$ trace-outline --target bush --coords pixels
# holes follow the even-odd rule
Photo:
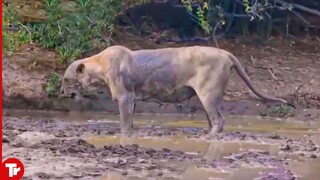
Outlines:
[[[116,0],[101,0],[97,1],[83,0],[78,0],[77,3],[69,2],[67,5],[59,0],[45,0],[45,9],[47,13],[47,19],[45,22],[41,22],[29,24],[33,30],[33,39],[42,45],[47,48],[53,48],[57,51],[61,63],[63,64],[71,62],[80,56],[84,53],[96,48],[103,48],[109,46],[110,42],[110,38],[114,30],[114,23],[116,16],[122,9],[122,1]]]
[[[60,79],[61,79],[59,74],[55,72],[54,72],[49,79],[46,85],[45,89],[46,93],[50,96],[53,96],[57,94],[59,90],[59,85]]]
[[[17,10],[14,7],[14,6],[2,4],[3,8],[2,15],[2,19],[3,21],[2,26],[3,46],[2,44],[3,52],[7,53],[10,52],[14,52],[20,45],[28,43],[31,41],[31,33],[28,28],[19,22],[17,14]]]

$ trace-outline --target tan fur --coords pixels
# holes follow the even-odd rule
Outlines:
[[[191,97],[196,94],[202,103],[206,112],[208,119],[210,133],[217,133],[223,130],[224,122],[220,108],[222,97],[226,88],[232,68],[235,68],[239,75],[253,92],[263,100],[287,103],[282,99],[269,96],[263,94],[253,87],[252,83],[243,69],[237,58],[227,51],[210,47],[198,46],[174,48],[167,48],[151,50],[142,50],[134,51],[122,46],[113,46],[106,49],[97,55],[81,60],[73,62],[67,69],[63,78],[63,82],[69,81],[72,79],[80,82],[83,87],[88,87],[92,82],[99,81],[105,82],[109,87],[113,99],[118,101],[120,113],[121,131],[124,133],[131,133],[133,126],[132,119],[135,101],[138,99],[142,100],[157,99],[161,101],[183,101]],[[69,86],[65,83],[62,83],[62,90]]]

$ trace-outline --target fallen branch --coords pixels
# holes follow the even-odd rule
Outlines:
[[[292,7],[308,13],[315,15],[320,16],[320,12],[318,10],[309,8],[301,5],[299,4],[293,3],[289,3],[282,0],[272,0],[275,2],[285,6],[292,6]]]
[[[213,37],[195,37],[187,39],[175,39],[171,38],[159,37],[155,42],[159,44],[163,42],[173,42],[177,43],[192,42],[207,42],[212,39],[210,38],[220,39],[225,35],[223,34],[219,35],[217,35]]]
[[[291,11],[292,13],[296,15],[299,19],[309,26],[310,26],[310,22],[306,20],[303,16],[296,12],[295,11]]]

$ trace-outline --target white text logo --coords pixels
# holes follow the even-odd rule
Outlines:
[[[12,177],[17,175],[20,170],[20,166],[19,168],[17,168],[17,164],[15,163],[6,163],[5,166],[6,167],[9,169],[9,177]]]

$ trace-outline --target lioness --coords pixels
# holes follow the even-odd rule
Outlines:
[[[137,100],[141,100],[146,101],[152,99],[158,99],[159,101],[168,102],[183,101],[195,95],[198,96],[206,112],[209,126],[209,133],[214,134],[223,131],[224,121],[220,107],[223,95],[229,80],[231,69],[235,68],[237,73],[254,93],[263,100],[283,103],[287,103],[285,100],[278,98],[265,95],[254,88],[252,83],[245,72],[243,68],[235,56],[224,50],[211,47],[198,46],[147,50],[141,50],[133,51],[123,46],[111,46],[98,54],[81,60],[75,61],[68,67],[62,79],[62,83],[61,92],[69,96],[77,97],[80,89],[80,84],[84,88],[97,81],[103,81],[108,85],[113,100],[117,100],[120,113],[120,120],[121,132],[127,134],[132,132],[133,128],[132,116],[134,112],[134,105]]]

